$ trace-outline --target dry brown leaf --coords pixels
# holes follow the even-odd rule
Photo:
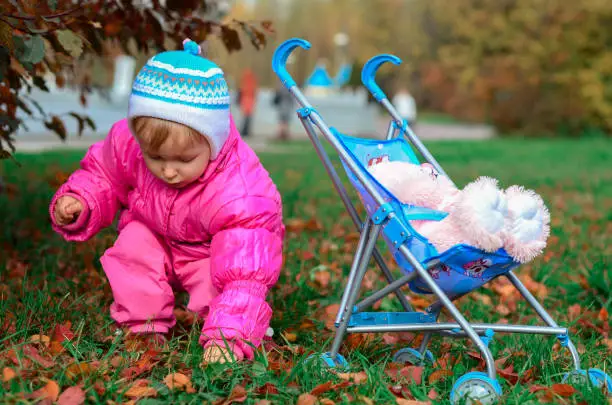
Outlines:
[[[435,371],[429,376],[428,381],[429,384],[432,385],[438,381],[444,378],[448,377],[453,376],[453,372],[449,370],[445,369],[440,369],[442,370],[437,370]]]
[[[149,382],[146,380],[138,380],[126,391],[125,396],[136,399],[136,398],[153,397],[157,396],[158,393],[156,389],[148,385]]]
[[[80,405],[84,403],[86,399],[86,395],[84,391],[79,386],[73,386],[66,389],[59,397],[58,401],[58,405]]]
[[[319,400],[319,405],[335,405],[335,402],[332,400],[328,398],[324,398]]]
[[[291,343],[295,342],[297,339],[297,334],[290,332],[285,332],[282,334],[287,341]]]
[[[171,389],[176,389],[185,391],[188,393],[194,393],[195,389],[193,388],[192,383],[189,377],[181,373],[172,373],[167,375],[164,379],[164,383]]]
[[[315,405],[317,402],[317,397],[309,393],[302,393],[298,398],[296,405]]]
[[[96,371],[97,367],[91,363],[71,363],[66,369],[66,376],[73,380],[80,377],[85,377],[90,375]]]
[[[551,390],[556,394],[563,397],[569,397],[571,396],[577,392],[576,388],[568,384],[554,384],[551,386]]]
[[[4,367],[3,370],[2,374],[2,378],[3,382],[7,382],[11,380],[17,376],[16,372],[11,368],[8,367]]]
[[[215,405],[229,405],[233,403],[240,403],[244,402],[247,398],[247,394],[245,388],[241,385],[236,385],[232,390],[228,398],[227,399],[216,402]]]
[[[272,405],[272,402],[268,400],[262,399],[263,400],[259,400],[254,404],[257,405]]]
[[[360,384],[367,381],[367,375],[365,371],[360,371],[362,372],[352,373],[336,373],[337,376],[343,380],[348,381],[352,381],[357,384]]]
[[[374,401],[371,399],[363,396],[359,396],[358,398],[359,400],[367,405],[375,405]]]
[[[333,383],[329,381],[318,385],[314,388],[311,390],[310,394],[317,396],[327,392],[333,389]]]

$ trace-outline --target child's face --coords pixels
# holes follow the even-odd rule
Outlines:
[[[156,151],[152,151],[144,141],[140,143],[145,163],[152,173],[171,187],[180,188],[184,187],[196,180],[203,174],[208,165],[211,152],[209,144],[205,137],[201,136],[196,140],[190,138],[184,134],[170,135],[165,142]]]

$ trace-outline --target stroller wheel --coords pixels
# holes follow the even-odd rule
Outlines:
[[[320,355],[320,358],[323,362],[325,367],[332,368],[338,368],[342,369],[350,367],[345,358],[341,354],[337,354],[335,359],[330,355],[332,354],[328,352]]]
[[[502,394],[501,386],[497,381],[490,378],[487,374],[480,372],[470,372],[459,378],[455,383],[451,392],[450,400],[453,405],[463,404],[468,405],[474,405],[478,404],[485,405],[491,405],[498,402]]]
[[[393,357],[393,361],[399,363],[408,363],[412,365],[421,365],[425,363],[432,364],[436,361],[432,353],[427,349],[423,357],[417,349],[411,348],[404,348],[399,350],[395,353]]]
[[[587,371],[583,370],[575,370],[571,372],[565,374],[563,381],[571,384],[582,385],[587,384],[589,380],[595,387],[600,388],[604,388],[608,394],[608,396],[612,396],[612,378],[601,370],[592,368]]]

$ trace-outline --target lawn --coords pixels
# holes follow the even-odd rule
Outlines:
[[[399,348],[418,345],[419,337],[407,333],[349,337],[341,350],[352,367],[347,373],[332,374],[314,363],[303,362],[310,354],[327,350],[333,337],[332,325],[358,236],[313,149],[307,143],[290,145],[284,154],[259,154],[282,193],[287,226],[286,261],[280,281],[272,292],[274,339],[258,352],[255,361],[232,366],[218,365],[199,367],[202,349],[196,344],[201,322],[183,310],[184,296],[178,296],[177,324],[169,344],[161,348],[134,348],[118,334],[107,312],[112,296],[98,260],[103,251],[113,243],[114,229],[108,229],[87,243],[67,244],[51,231],[46,207],[54,190],[78,164],[83,152],[60,152],[17,156],[23,167],[18,169],[11,161],[0,162],[0,175],[4,176],[5,192],[0,197],[0,403],[49,402],[59,396],[61,404],[82,402],[111,404],[136,401],[140,404],[185,403],[314,404],[317,397],[320,403],[406,404],[447,403],[454,380],[480,365],[480,359],[469,341],[435,337],[430,348],[438,360],[433,366],[415,367],[391,363],[392,354]],[[499,178],[504,187],[517,183],[539,191],[552,211],[552,233],[545,254],[516,272],[560,324],[569,327],[581,354],[584,368],[597,367],[610,373],[612,366],[609,312],[612,308],[612,271],[610,265],[612,223],[612,142],[601,139],[548,141],[511,139],[482,142],[432,142],[427,145],[459,186],[482,174]],[[506,404],[544,403],[609,404],[600,390],[560,385],[563,374],[570,370],[570,357],[552,337],[498,334],[492,343]],[[456,303],[471,322],[537,323],[532,311],[499,279]],[[363,292],[385,285],[374,265],[366,275]],[[400,309],[396,300],[387,297],[376,308],[389,311]],[[423,309],[431,300],[430,296],[410,296],[415,308]],[[176,373],[174,388],[170,390],[172,373]],[[406,402],[398,397],[422,402]]]

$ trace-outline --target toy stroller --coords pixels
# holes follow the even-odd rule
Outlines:
[[[451,337],[468,337],[478,347],[486,364],[487,372],[469,372],[458,379],[453,386],[450,401],[454,404],[466,399],[468,403],[492,404],[498,401],[502,394],[501,387],[497,380],[493,357],[488,346],[495,332],[553,335],[570,351],[575,369],[565,375],[564,381],[585,383],[589,381],[596,386],[605,386],[612,393],[612,378],[599,369],[581,370],[579,355],[569,337],[567,328],[559,327],[513,272],[518,265],[503,249],[490,253],[465,245],[457,245],[440,253],[421,235],[410,226],[409,220],[441,220],[446,214],[430,209],[403,204],[374,178],[366,168],[372,160],[397,160],[420,164],[411,145],[442,175],[446,174],[435,159],[402,119],[375,81],[376,70],[387,61],[399,65],[402,60],[392,55],[384,54],[373,57],[364,65],[361,76],[363,84],[392,116],[385,140],[366,139],[347,136],[327,126],[317,111],[306,99],[286,69],[287,58],[297,46],[309,50],[310,44],[303,39],[296,38],[285,41],[277,48],[273,57],[273,69],[285,86],[301,106],[297,113],[346,208],[360,233],[360,238],[335,322],[336,332],[330,351],[322,355],[322,359],[328,367],[345,367],[348,363],[338,352],[346,333],[391,332],[409,331],[425,333],[419,349],[403,348],[394,355],[394,361],[418,364],[428,360],[433,362],[433,357],[427,347],[433,333]],[[496,324],[470,324],[451,302],[499,276],[507,277],[548,326]],[[335,149],[351,183],[357,190],[368,216],[362,223],[314,128],[316,127]],[[360,286],[372,255],[389,284],[385,287],[357,303]],[[423,312],[416,312],[399,289],[407,284],[414,293],[434,294],[438,300]],[[376,247],[378,236],[382,235],[404,275],[395,280]],[[396,294],[405,312],[362,312],[373,304],[392,293]],[[437,322],[441,309],[445,307],[457,323]],[[478,268],[477,275],[464,269],[474,264],[487,263]]]

